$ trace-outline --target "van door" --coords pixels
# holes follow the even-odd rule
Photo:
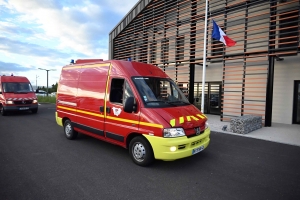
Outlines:
[[[90,65],[82,66],[81,72],[78,83],[77,98],[77,113],[76,117],[74,121],[74,127],[78,129],[88,135],[96,137],[100,139],[104,139],[104,118],[105,92],[107,81],[107,74],[109,70],[109,64],[105,63],[105,64]]]
[[[130,86],[129,82],[122,78],[112,78],[109,90],[109,99],[106,103],[107,109],[106,108],[105,125],[105,135],[107,140],[114,143],[117,143],[122,146],[126,146],[125,139],[127,135],[138,130],[139,128],[139,112],[128,113],[124,112],[123,107],[123,102],[129,97],[134,97],[133,91]]]

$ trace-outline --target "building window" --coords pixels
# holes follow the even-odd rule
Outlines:
[[[279,43],[278,48],[280,49],[282,48],[293,47],[297,48],[298,46],[299,37],[298,28],[298,22],[299,18],[298,13],[300,11],[296,10],[294,10],[284,13],[282,13],[279,18]],[[292,49],[288,49],[285,51],[289,51]]]
[[[176,61],[180,61],[180,62],[184,60],[184,36],[180,36],[176,38]]]
[[[161,51],[161,61],[162,63],[166,63],[168,62],[169,48],[169,39],[164,39],[162,40]]]
[[[150,43],[150,63],[156,63],[156,54],[157,42],[154,42]]]

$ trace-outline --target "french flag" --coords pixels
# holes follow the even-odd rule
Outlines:
[[[212,22],[213,20],[213,25],[212,38],[213,38],[222,42],[227,46],[230,47],[235,45],[236,43],[236,42],[228,37],[216,23],[213,19]]]

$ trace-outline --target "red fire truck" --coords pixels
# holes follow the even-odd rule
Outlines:
[[[139,165],[145,166],[151,163],[154,159],[167,160],[169,161],[191,156],[200,152],[208,146],[210,141],[210,130],[207,124],[207,120],[206,116],[187,100],[185,96],[174,81],[169,78],[161,69],[155,66],[143,63],[126,61],[114,60],[103,61],[94,59],[96,60],[79,60],[62,68],[57,93],[57,105],[56,120],[59,126],[63,126],[65,135],[69,139],[74,139],[79,132],[129,149],[129,153],[133,161]]]
[[[38,109],[38,101],[34,91],[29,81],[26,77],[20,76],[0,76],[0,105],[1,113],[4,117],[8,112],[15,111],[26,111],[30,110],[33,113],[37,113]]]

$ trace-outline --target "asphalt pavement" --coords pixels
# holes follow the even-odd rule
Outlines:
[[[76,140],[70,141],[65,138],[62,127],[58,126],[55,121],[55,104],[41,104],[38,114],[24,113],[17,113],[6,116],[0,116],[0,200],[41,199],[62,199],[66,200],[87,199],[145,199],[166,200],[189,199],[193,200],[206,199],[252,199],[300,199],[300,162],[299,158],[300,152],[300,147],[257,139],[213,132],[211,136],[211,142],[208,148],[195,156],[171,162],[159,161],[148,167],[139,167],[132,162],[126,149],[80,134]]]

